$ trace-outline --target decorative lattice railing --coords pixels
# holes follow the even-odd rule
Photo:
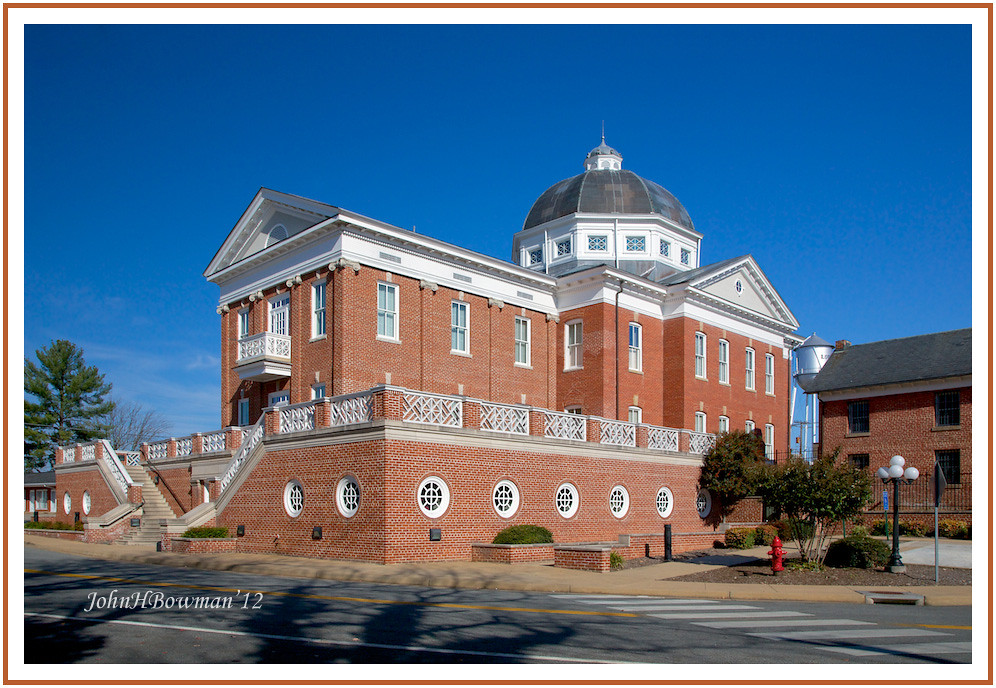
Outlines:
[[[685,431],[689,437],[689,453],[698,454],[704,454],[711,450],[715,443],[715,435],[707,433],[703,433],[690,431]]]
[[[75,446],[68,447],[63,447],[63,459],[64,463],[70,463],[75,462],[77,451]]]
[[[660,427],[648,427],[648,448],[653,450],[679,452],[679,430]]]
[[[550,438],[583,441],[587,440],[587,426],[586,417],[576,414],[565,413],[550,411],[544,411],[545,426],[544,436]]]
[[[315,429],[315,401],[310,401],[306,403],[280,407],[280,423],[279,432],[282,434]]]
[[[242,464],[250,455],[257,445],[262,439],[264,435],[266,414],[264,412],[257,421],[254,426],[245,430],[244,439],[242,444],[236,452],[228,466],[220,482],[220,489],[223,493],[234,478]]]
[[[92,444],[88,444],[80,447],[80,461],[94,461],[96,457],[95,450],[95,446]]]
[[[126,465],[132,467],[136,467],[141,465],[140,452],[134,451],[130,451],[126,453]]]
[[[290,336],[266,332],[239,339],[239,352],[238,357],[239,361],[261,357],[268,357],[290,359],[291,355],[291,340]]]
[[[636,425],[633,423],[600,419],[600,443],[615,446],[636,447]]]
[[[420,392],[404,391],[402,399],[403,420],[408,422],[453,427],[462,427],[462,399]]]
[[[192,439],[188,437],[176,440],[176,456],[180,457],[191,454],[193,446]]]
[[[207,453],[216,452],[225,450],[227,446],[226,441],[226,433],[223,431],[204,435],[202,439],[202,452]]]
[[[122,495],[120,496],[122,503],[128,499],[128,488],[134,484],[130,476],[118,458],[117,454],[111,446],[109,441],[105,439],[100,441],[102,445],[102,455],[101,459],[108,469],[115,481],[121,489]],[[92,449],[94,445],[90,445]]]
[[[164,441],[148,445],[148,458],[150,461],[167,458],[168,454],[168,442]]]
[[[529,435],[529,413],[527,408],[482,402],[480,406],[481,411],[481,429],[486,431],[525,435]]]
[[[330,427],[341,427],[370,421],[372,416],[372,395],[368,392],[334,399],[330,403],[330,416],[329,423]]]

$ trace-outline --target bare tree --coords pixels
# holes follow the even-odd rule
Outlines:
[[[112,411],[104,417],[103,422],[109,427],[109,439],[114,449],[128,451],[138,449],[142,443],[151,442],[168,435],[171,428],[171,423],[155,409],[147,409],[139,403],[130,401],[117,401]]]

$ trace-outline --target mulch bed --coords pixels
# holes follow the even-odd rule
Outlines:
[[[678,581],[721,583],[758,583],[788,585],[894,586],[911,586],[934,585],[934,567],[930,565],[907,565],[906,573],[896,574],[879,569],[831,568],[827,567],[822,570],[792,570],[791,564],[799,559],[787,559],[784,571],[775,576],[770,567],[770,559],[743,562],[668,579]],[[972,569],[939,567],[939,585],[971,586]],[[737,554],[737,550],[714,549],[680,554],[674,557],[674,561],[690,561],[707,556],[728,556]],[[663,562],[663,558],[641,558],[627,561],[625,568],[658,564]]]

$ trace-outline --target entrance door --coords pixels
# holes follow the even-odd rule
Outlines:
[[[270,324],[269,331],[275,334],[288,335],[289,293],[272,299],[269,303],[270,307]]]

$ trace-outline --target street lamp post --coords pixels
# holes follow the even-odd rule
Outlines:
[[[901,559],[899,547],[899,484],[910,484],[919,477],[919,471],[914,467],[907,467],[904,471],[905,459],[901,456],[897,455],[890,458],[890,466],[878,468],[877,474],[885,484],[892,483],[894,487],[893,498],[893,543],[891,557],[886,567],[887,571],[894,573],[904,573],[906,568]]]

